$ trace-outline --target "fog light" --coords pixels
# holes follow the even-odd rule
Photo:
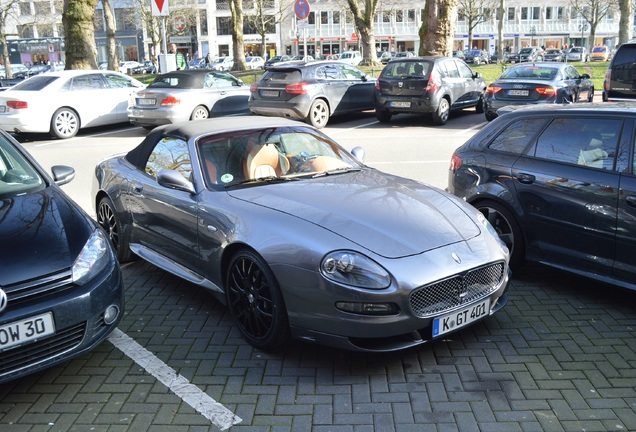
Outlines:
[[[118,306],[114,305],[111,305],[105,310],[104,315],[104,320],[105,324],[109,325],[116,321],[117,318],[119,314],[119,310]]]
[[[368,315],[395,315],[400,311],[395,303],[368,303],[346,302],[337,302],[336,307],[340,310],[352,313]]]

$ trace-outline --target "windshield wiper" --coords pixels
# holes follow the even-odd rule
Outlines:
[[[332,175],[344,173],[361,171],[361,169],[360,168],[348,167],[340,167],[342,168],[338,168],[318,173],[313,175],[312,178],[314,178]]]
[[[267,184],[275,183],[291,181],[297,181],[297,178],[287,177],[271,176],[263,177],[251,179],[247,179],[240,181],[232,183],[226,185],[225,188],[241,185],[253,183],[269,183]]]

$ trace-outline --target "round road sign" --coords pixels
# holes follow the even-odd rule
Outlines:
[[[307,0],[297,0],[295,1],[294,10],[297,18],[302,20],[307,18],[309,14],[310,10],[309,4]]]

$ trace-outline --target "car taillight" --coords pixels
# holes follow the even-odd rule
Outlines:
[[[553,87],[538,87],[534,90],[537,92],[542,95],[547,96],[554,96],[556,93],[556,89]]]
[[[456,154],[453,154],[451,158],[450,168],[449,169],[454,172],[455,171],[461,166],[462,162],[462,161],[461,157]]]
[[[376,80],[375,85],[375,90],[377,91],[381,91],[381,88],[379,80]]]
[[[488,94],[493,94],[499,92],[502,88],[503,87],[491,85],[487,87],[486,92]]]
[[[258,91],[258,85],[256,83],[252,83],[250,86],[250,92],[254,93]]]
[[[169,96],[161,101],[160,105],[163,106],[171,106],[178,105],[180,104],[180,100],[177,98],[173,96]]]
[[[12,101],[7,101],[7,106],[14,109],[24,109],[28,108],[28,103],[25,101],[14,100]]]
[[[305,82],[300,82],[298,83],[291,84],[287,86],[286,85],[285,91],[290,94],[306,94],[307,92],[307,85],[309,85]]]
[[[433,92],[439,89],[440,84],[438,74],[434,71],[430,74],[426,89],[424,90],[427,92]]]

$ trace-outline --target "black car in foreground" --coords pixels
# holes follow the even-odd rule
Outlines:
[[[543,63],[523,63],[517,64],[505,70],[497,80],[488,86],[485,99],[485,116],[487,120],[491,121],[498,116],[498,109],[512,105],[547,104],[565,104],[579,102],[592,102],[594,97],[594,86],[588,74],[580,74],[576,68],[570,64],[564,63],[545,62]]]
[[[113,331],[123,315],[124,305],[122,275],[108,238],[102,229],[69,198],[58,186],[67,183],[74,177],[74,169],[63,166],[53,166],[51,179],[13,138],[4,132],[0,133],[0,383],[46,368],[79,355],[95,347]]]
[[[377,119],[381,122],[388,122],[393,115],[400,113],[419,113],[431,115],[435,125],[444,125],[448,121],[449,115],[452,110],[474,107],[478,113],[483,113],[483,101],[486,85],[480,74],[474,72],[462,59],[451,57],[410,57],[412,58],[394,59],[385,66],[375,84],[375,94],[374,105]]]
[[[636,112],[630,104],[598,103],[594,104],[560,106],[548,105],[521,108],[506,114],[489,124],[454,152],[451,161],[448,190],[473,205],[483,213],[512,252],[511,266],[519,266],[524,259],[545,264],[631,289],[636,289],[636,156]]]
[[[270,66],[256,83],[252,84],[250,90],[249,109],[254,115],[275,116],[303,120],[317,128],[324,127],[332,115],[369,110],[373,108],[373,96],[375,80],[354,66],[338,61],[294,61],[287,63]]]

